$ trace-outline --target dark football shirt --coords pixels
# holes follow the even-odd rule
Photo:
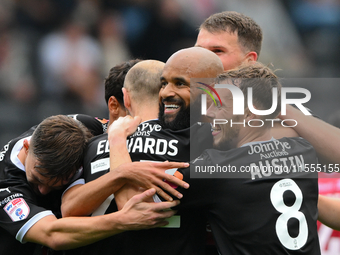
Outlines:
[[[205,250],[205,234],[206,220],[205,215],[193,212],[183,212],[182,214],[173,216],[171,222],[172,227],[168,227],[153,229],[129,232],[129,237],[126,241],[127,245],[125,249],[126,254],[143,254],[147,255],[154,254],[204,254]],[[158,120],[150,120],[140,124],[136,132],[128,138],[128,150],[133,161],[140,161],[144,160],[153,161],[162,161],[166,160],[180,162],[189,162],[190,158],[190,132],[197,132],[202,128],[206,128],[210,129],[210,125],[204,126],[195,125],[186,129],[175,131],[162,128]],[[210,145],[211,140],[208,139],[205,144],[201,144],[202,151],[204,147]]]
[[[206,150],[203,154],[192,162],[189,168],[179,170],[183,175],[183,180],[189,182],[191,187],[187,190],[180,189],[184,196],[179,206],[180,210],[207,213],[216,243],[221,254],[298,254],[319,255],[320,251],[317,230],[317,220],[318,184],[317,173],[309,172],[305,164],[318,164],[315,150],[307,141],[301,138],[285,138],[260,143],[251,143],[229,151],[221,151],[213,149]],[[263,166],[278,166],[275,171],[271,170],[267,171]],[[216,174],[217,169],[222,173]],[[253,166],[253,173],[249,170]],[[228,167],[233,170],[228,172]],[[261,171],[256,173],[256,169]]]
[[[36,125],[16,138],[12,140],[3,147],[0,152],[0,244],[0,254],[33,254],[35,249],[39,250],[36,245],[31,243],[21,244],[26,233],[34,224],[45,216],[52,215],[60,216],[60,200],[63,190],[51,192],[46,196],[37,196],[29,185],[27,181],[24,165],[20,161],[17,156],[23,145],[25,139],[30,139],[36,127]],[[73,115],[72,117],[77,120],[82,121],[84,125],[90,128],[93,134],[102,133],[105,125],[96,119],[86,115]],[[84,183],[83,179],[79,178],[81,171],[79,171],[73,179],[73,182],[70,186],[80,183]]]
[[[156,254],[204,254],[205,246],[205,233],[206,219],[204,215],[190,212],[185,212],[181,215],[176,215],[173,220],[175,227],[126,232],[109,238],[85,247],[81,249],[81,254],[90,254],[96,251],[100,250],[100,254],[112,254],[113,250],[119,254],[145,254],[149,255]],[[190,132],[199,132],[202,128],[207,129],[211,127],[207,125],[196,125],[188,129],[176,131],[168,130],[161,127],[158,120],[150,120],[141,123],[135,133],[128,137],[127,142],[127,147],[133,161],[166,161],[189,162],[190,158]],[[85,155],[84,168],[84,174],[85,182],[91,181],[109,172],[109,145],[107,133],[93,138],[89,144]],[[100,215],[115,212],[117,208],[112,194],[92,215]],[[212,140],[207,136],[201,136],[206,137],[201,147],[201,151],[206,146],[210,146]]]
[[[83,123],[90,131],[94,136],[102,134],[106,132],[108,125],[109,121],[108,120],[104,118],[94,117],[88,115],[82,114],[69,114],[71,115],[66,115],[73,118]]]
[[[20,136],[10,141],[0,152],[0,236],[0,254],[23,254],[33,254],[34,248],[34,244],[21,244],[24,236],[31,226],[44,217],[51,214],[53,212],[42,207],[38,206],[38,200],[37,196],[33,191],[27,182],[25,170],[23,165],[17,157],[18,154],[23,145],[23,139],[29,139],[35,129],[32,128]]]

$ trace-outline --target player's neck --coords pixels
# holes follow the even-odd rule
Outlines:
[[[272,135],[271,130],[270,128],[259,128],[258,130],[254,131],[254,129],[249,132],[249,128],[247,133],[246,129],[245,131],[243,137],[241,134],[241,138],[238,142],[236,147],[240,147],[245,144],[248,143],[260,141],[267,141],[271,139],[272,139]]]
[[[137,116],[141,117],[141,121],[143,122],[148,120],[157,119],[158,117],[158,113],[159,109],[157,105],[157,109],[156,107],[149,107],[143,106],[145,107],[135,107],[138,109],[136,109],[132,112],[131,113],[132,117]]]
[[[25,164],[25,162],[27,154],[26,155],[25,150],[23,146],[22,149],[19,151],[18,156],[17,156],[20,161],[24,166]]]

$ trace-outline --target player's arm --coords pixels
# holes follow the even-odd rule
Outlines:
[[[110,172],[92,181],[82,185],[76,185],[69,189],[63,194],[61,210],[63,217],[89,215],[101,205],[107,197],[119,190],[123,185],[127,184],[131,187],[135,186],[145,188],[143,189],[155,188],[158,194],[167,200],[172,201],[171,197],[163,191],[163,189],[177,197],[181,197],[180,193],[174,189],[167,183],[162,180],[166,180],[182,187],[188,187],[188,185],[174,177],[165,173],[165,170],[172,168],[186,167],[188,164],[171,162],[155,163],[146,162],[134,163],[123,163],[131,161],[126,145],[126,137],[136,129],[140,121],[138,118],[132,119],[130,116],[129,118],[111,125],[112,126],[116,125],[116,129],[110,129],[109,133],[110,149],[110,155],[115,155],[110,157]],[[124,201],[121,205],[123,206],[136,192],[124,196]],[[127,128],[123,129],[125,121],[127,124]],[[132,128],[128,125],[134,126]],[[114,134],[112,139],[112,133]]]
[[[89,244],[105,238],[122,232],[128,230],[136,230],[163,226],[168,223],[163,219],[173,216],[174,212],[168,209],[177,205],[178,201],[158,203],[152,203],[144,202],[155,194],[155,189],[150,189],[138,195],[129,200],[121,211],[105,215],[93,217],[71,217],[58,219],[53,215],[46,216],[38,221],[28,230],[22,241],[38,243],[49,247],[55,250],[63,250],[70,249]]]
[[[299,135],[293,128],[289,127],[283,127],[281,124],[281,123],[274,122],[274,126],[271,130],[272,136],[276,139],[280,139],[284,137],[299,137]]]
[[[138,187],[142,187],[146,189],[153,188],[157,189],[160,195],[166,192],[158,190],[163,188],[167,190],[170,185],[163,181],[164,180],[175,183],[184,187],[188,186],[183,182],[172,176],[165,173],[165,170],[172,168],[177,168],[187,166],[185,163],[167,162],[132,162],[122,164],[106,174],[92,181],[82,185],[76,185],[66,191],[63,195],[61,209],[63,217],[89,215],[95,210],[104,202],[106,198],[113,194],[125,184],[130,184]],[[169,195],[163,196],[166,200],[169,200]],[[180,196],[177,190],[174,195]],[[131,196],[129,196],[125,203]]]
[[[318,220],[325,225],[331,228],[336,230],[340,230],[340,200],[339,198],[323,196],[324,195],[319,195],[318,206],[318,212],[319,212],[318,216]]]
[[[298,135],[310,142],[315,149],[318,155],[320,161],[325,164],[328,163],[338,164],[340,160],[340,129],[333,126],[321,120],[310,115],[304,115],[304,113],[293,107],[287,104],[287,111],[285,116],[280,116],[280,118],[287,119],[295,119],[298,123],[294,128]],[[292,123],[293,126],[296,123]]]
[[[120,188],[124,185],[124,177],[123,173],[120,177],[121,172],[119,171],[106,173],[95,180],[92,181],[85,184],[81,184],[73,186],[65,191],[62,197],[61,212],[63,217],[78,216],[85,216],[90,215],[94,211],[104,202],[106,198],[113,194]]]

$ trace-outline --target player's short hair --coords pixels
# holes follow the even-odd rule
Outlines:
[[[141,59],[133,59],[117,65],[111,68],[109,72],[109,75],[105,78],[104,82],[105,86],[105,98],[107,105],[109,100],[110,96],[115,96],[115,97],[121,106],[124,106],[122,88],[124,84],[124,80],[127,73],[130,69],[132,67],[137,63],[141,61]]]
[[[146,60],[141,62],[129,71],[127,75],[125,81],[124,86],[127,90],[131,91],[132,98],[136,100],[149,98],[150,99],[155,99],[158,103],[159,97],[159,92],[161,88],[161,82],[160,78],[162,74],[164,63],[160,61],[152,60]],[[142,65],[147,62],[155,64],[151,66],[146,67]]]
[[[269,67],[262,64],[258,62],[250,65],[245,65],[241,66],[237,69],[234,69],[224,72],[217,77],[215,81],[216,84],[222,84],[226,82],[230,85],[230,82],[241,89],[244,95],[245,99],[245,106],[246,108],[248,97],[247,87],[253,87],[253,93],[252,97],[254,106],[260,110],[266,110],[271,108],[272,104],[272,89],[276,87],[278,91],[277,100],[277,107],[275,111],[271,114],[263,117],[266,118],[276,118],[281,110],[281,84],[278,77],[275,74]]]
[[[40,174],[48,178],[55,183],[61,180],[68,180],[73,177],[77,170],[81,168],[83,161],[84,152],[87,146],[88,142],[92,135],[88,129],[79,121],[64,115],[56,115],[44,119],[37,127],[34,132],[30,141],[30,145],[29,150],[37,160],[35,168]]]
[[[199,28],[199,30],[204,29],[211,33],[227,32],[232,33],[237,32],[238,38],[238,42],[247,50],[256,52],[259,57],[259,53],[260,54],[263,36],[261,27],[251,18],[243,14],[237,12],[231,11],[226,11],[214,14],[209,17],[203,22]]]

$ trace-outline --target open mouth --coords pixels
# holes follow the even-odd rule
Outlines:
[[[164,113],[169,113],[167,114],[173,113],[179,110],[180,108],[180,106],[175,104],[164,104]]]
[[[214,136],[220,133],[221,131],[221,129],[219,125],[214,125],[216,126],[212,126],[211,131],[212,131],[212,135]]]

